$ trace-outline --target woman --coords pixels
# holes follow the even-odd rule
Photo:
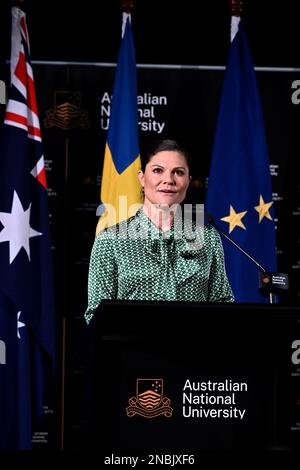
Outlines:
[[[186,152],[175,141],[165,140],[160,142],[154,150],[149,153],[144,170],[138,174],[144,196],[144,206],[131,218],[112,227],[105,229],[96,237],[91,256],[88,285],[88,307],[84,317],[88,324],[95,312],[102,300],[117,300],[121,299],[132,300],[159,301],[233,302],[233,295],[225,271],[223,249],[219,235],[212,226],[200,226],[183,216],[181,206],[191,179]]]

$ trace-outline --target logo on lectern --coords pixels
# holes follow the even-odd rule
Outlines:
[[[173,410],[170,406],[171,400],[168,398],[163,396],[163,379],[156,378],[144,379],[138,378],[136,382],[136,396],[129,399],[129,406],[126,408],[127,416],[132,417],[138,415],[148,418],[153,418],[162,415],[168,418],[172,416]]]

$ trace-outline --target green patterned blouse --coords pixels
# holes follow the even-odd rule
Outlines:
[[[154,225],[141,208],[135,216],[121,223],[103,230],[96,238],[92,250],[89,269],[88,288],[88,307],[85,313],[86,322],[89,323],[102,300],[121,300],[175,301],[216,302],[233,302],[234,298],[225,271],[223,249],[219,234],[211,225],[199,227],[194,223],[182,225],[174,223],[172,229],[165,233]]]

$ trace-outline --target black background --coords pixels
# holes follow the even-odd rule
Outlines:
[[[86,302],[86,289],[88,258],[94,234],[95,220],[94,212],[82,211],[81,203],[89,202],[98,204],[99,186],[95,180],[100,171],[100,160],[104,154],[103,142],[97,133],[98,117],[94,97],[89,96],[89,84],[82,85],[85,100],[82,104],[88,108],[92,118],[92,138],[85,136],[84,131],[72,131],[68,134],[58,129],[46,130],[42,126],[46,110],[53,106],[53,89],[61,89],[62,83],[77,90],[77,83],[82,84],[82,71],[75,72],[75,79],[65,70],[61,78],[56,70],[57,82],[43,73],[43,66],[34,70],[46,158],[55,160],[55,172],[48,174],[48,181],[59,191],[50,204],[54,215],[53,242],[55,246],[56,278],[59,294],[59,313],[61,317],[67,316],[66,339],[66,397],[65,444],[67,448],[80,449],[83,425],[80,401],[83,397],[82,332],[85,328],[82,317]],[[179,4],[169,0],[136,0],[136,6],[132,16],[132,26],[134,37],[137,63],[144,64],[225,65],[230,41],[230,14],[227,0],[199,2],[189,0]],[[27,0],[23,2],[26,13],[30,40],[32,61],[116,62],[121,38],[121,5],[119,0],[88,2]],[[277,77],[278,85],[271,82],[268,75],[259,76],[271,162],[276,163],[288,158],[285,173],[280,173],[282,191],[285,201],[281,208],[282,225],[278,235],[285,252],[281,255],[283,268],[287,270],[298,256],[295,247],[300,245],[296,217],[292,217],[292,212],[299,204],[299,152],[298,133],[300,118],[298,107],[290,104],[290,84],[284,86],[280,85],[282,77]],[[297,2],[281,2],[249,0],[244,2],[243,22],[254,66],[300,68],[300,31],[296,9]],[[10,54],[11,1],[5,0],[1,2],[0,24],[0,79],[7,78],[8,68],[3,67]],[[204,136],[200,144],[205,157],[204,178],[208,168],[218,97],[217,93],[202,97],[207,106],[206,113],[210,124],[201,131]],[[68,138],[71,159],[71,176],[68,188],[64,187],[64,167],[65,144]],[[281,102],[286,104],[290,118],[284,122],[283,107],[272,90],[282,90]],[[92,185],[81,185],[83,177],[92,179]],[[293,79],[300,78],[300,71],[294,70]],[[219,89],[221,78],[217,76],[215,89]],[[81,174],[83,160],[87,168]],[[193,146],[197,148],[197,135]],[[68,205],[67,216],[63,208]],[[171,123],[178,132],[177,124]],[[57,406],[57,416],[61,412]]]
[[[137,63],[196,64],[225,64],[228,51],[230,24],[229,0],[221,0],[198,2],[191,0],[176,3],[170,0],[136,0],[132,18],[132,26],[135,39]],[[120,0],[75,2],[67,0],[54,0],[47,2],[36,0],[25,0],[22,4],[26,12],[31,45],[31,60],[58,60],[115,62],[120,40],[121,6]],[[254,64],[258,66],[276,66],[300,67],[299,45],[300,41],[299,21],[297,13],[297,1],[276,2],[269,0],[244,0],[242,18]],[[10,0],[1,1],[0,32],[1,56],[9,57]]]

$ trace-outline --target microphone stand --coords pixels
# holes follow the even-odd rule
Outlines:
[[[229,236],[224,232],[218,228],[212,216],[208,214],[205,214],[206,217],[209,223],[211,223],[221,235],[225,238],[254,263],[263,273],[266,273],[267,271],[260,263],[247,252]],[[274,293],[270,292],[269,293],[269,298],[270,304],[275,304],[276,302],[276,297]]]

